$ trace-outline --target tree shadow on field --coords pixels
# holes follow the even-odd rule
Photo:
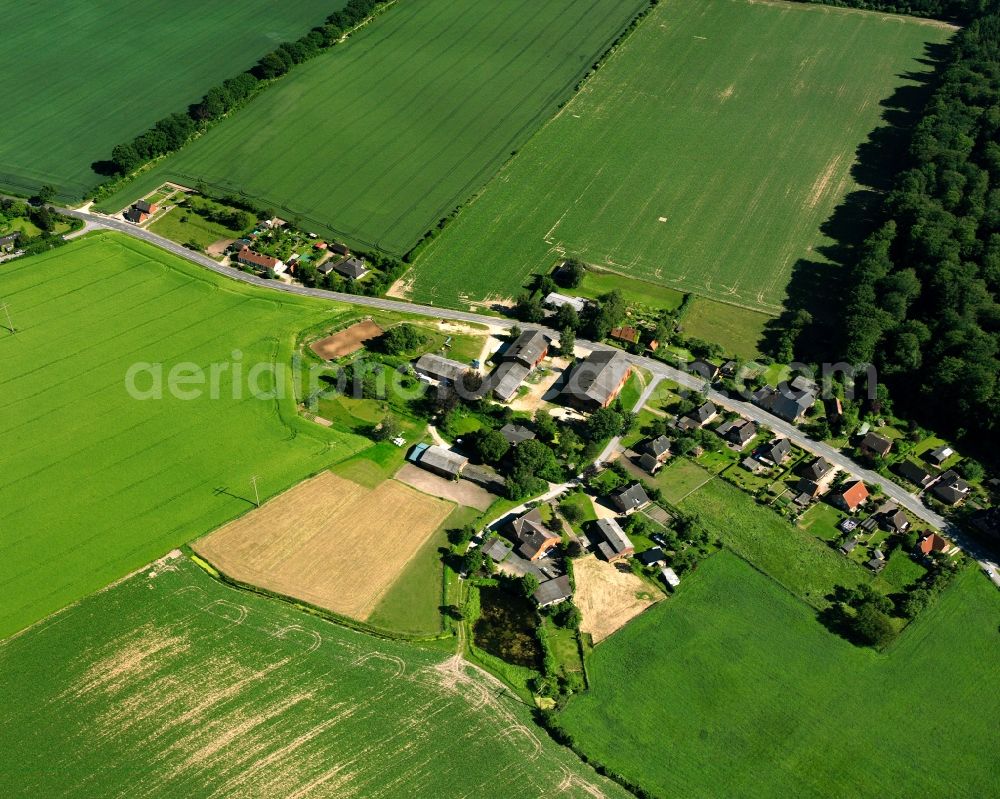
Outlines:
[[[825,260],[804,258],[794,263],[785,301],[785,312],[767,324],[760,346],[762,351],[774,354],[779,348],[782,335],[801,310],[809,313],[813,321],[803,329],[796,342],[796,358],[809,362],[837,361],[844,351],[843,331],[840,323],[849,294],[851,270],[858,259],[861,245],[884,220],[883,205],[886,194],[894,188],[897,175],[912,164],[909,151],[912,134],[935,87],[949,52],[948,45],[927,43],[924,49],[924,57],[917,61],[926,71],[899,73],[898,78],[907,82],[882,101],[882,122],[856,150],[856,161],[850,174],[861,187],[847,195],[821,227],[821,232],[832,241],[815,250]]]

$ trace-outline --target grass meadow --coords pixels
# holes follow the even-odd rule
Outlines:
[[[109,158],[113,147],[138,135],[158,120],[199,100],[207,89],[249,67],[283,41],[296,39],[343,4],[338,0],[320,4],[310,0],[247,0],[209,3],[198,0],[155,0],[139,5],[123,0],[62,0],[56,14],[30,2],[5,4],[3,46],[0,50],[0,92],[5,106],[0,118],[0,189],[25,193],[50,183],[66,198],[79,198],[103,179],[91,169],[91,163]]]
[[[547,272],[562,256],[571,256],[613,271],[772,314],[781,310],[795,262],[819,257],[815,249],[827,242],[819,228],[854,184],[851,172],[856,149],[882,120],[884,100],[928,68],[920,63],[927,44],[944,42],[951,30],[934,23],[808,4],[730,0],[661,2],[578,95],[492,180],[473,204],[418,258],[408,286],[413,299],[462,307],[472,300],[516,296],[530,274]]]
[[[4,556],[0,563],[0,637],[16,631],[252,507],[251,476],[258,476],[262,499],[278,493],[304,477],[371,445],[367,438],[326,429],[297,418],[293,399],[254,400],[241,379],[243,399],[233,399],[233,371],[220,372],[219,397],[184,401],[166,391],[162,400],[136,400],[126,391],[126,373],[135,362],[163,363],[165,372],[185,361],[206,368],[215,363],[241,363],[246,376],[254,363],[289,363],[296,333],[338,313],[338,306],[254,289],[220,278],[148,245],[112,234],[94,235],[47,254],[5,265],[0,275],[0,293],[9,308],[18,333],[0,329],[0,391],[4,399],[0,435],[5,443],[0,489],[0,519]],[[151,376],[138,380],[140,389],[152,386]]]
[[[591,691],[570,701],[560,720],[583,752],[659,796],[712,797],[946,796],[975,797],[996,795],[1000,784],[995,747],[1000,695],[990,689],[1000,657],[997,623],[1000,605],[996,589],[976,570],[970,569],[883,654],[851,645],[816,622],[814,611],[734,555],[724,551],[710,557],[681,586],[676,596],[647,612],[599,646],[588,661]]]
[[[372,637],[322,621],[280,602],[226,587],[182,556],[160,562],[0,645],[0,692],[19,699],[5,704],[0,734],[0,794],[6,797],[93,796],[165,797],[252,796],[285,799],[295,797],[532,796],[625,799],[629,794],[592,771],[533,725],[528,710],[508,697],[499,683],[441,652]]]
[[[351,38],[347,46],[335,48],[302,66],[229,119],[167,161],[130,192],[134,195],[147,183],[173,179],[192,184],[201,180],[217,190],[242,192],[319,231],[337,235],[354,245],[376,246],[399,255],[410,249],[430,228],[483,185],[570,93],[575,83],[643,5],[645,0],[550,0],[542,4],[531,0],[425,0],[399,3]],[[122,205],[129,197],[120,195],[107,203]]]

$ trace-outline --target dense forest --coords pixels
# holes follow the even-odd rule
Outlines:
[[[911,139],[909,167],[899,175],[883,203],[881,225],[864,245],[850,275],[847,313],[842,318],[845,354],[850,362],[875,362],[892,392],[896,407],[931,427],[986,444],[1000,433],[1000,127],[1000,16],[995,9],[975,20],[955,36],[949,58]]]

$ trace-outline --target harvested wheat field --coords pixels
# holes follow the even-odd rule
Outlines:
[[[606,638],[629,622],[633,618],[661,599],[662,594],[624,567],[621,571],[615,565],[589,555],[575,560],[574,567],[576,591],[574,599],[582,614],[581,630],[590,634],[595,644]]]
[[[426,495],[391,479],[372,490],[327,472],[302,483],[250,513],[193,543],[194,550],[232,578],[303,600],[338,613],[365,620],[414,555],[443,522],[455,505]]]
[[[326,338],[317,341],[310,345],[313,352],[324,360],[333,360],[353,353],[362,348],[365,342],[381,336],[384,332],[374,321],[366,320]]]

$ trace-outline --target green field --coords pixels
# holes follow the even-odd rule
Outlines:
[[[1000,606],[996,589],[976,570],[968,570],[938,602],[915,622],[885,656],[853,646],[816,623],[813,611],[730,553],[714,554],[682,585],[676,597],[651,609],[598,647],[588,663],[592,691],[572,701],[560,718],[582,751],[660,796],[709,797],[764,797],[785,796],[974,797],[997,796],[1000,786],[996,747],[1000,695],[993,688],[1000,649],[997,622]]]
[[[819,227],[854,184],[850,172],[858,145],[881,123],[882,105],[898,86],[912,84],[908,73],[924,73],[925,43],[945,41],[950,31],[934,23],[806,4],[733,0],[663,1],[588,84],[486,188],[478,199],[418,259],[411,278],[413,299],[458,307],[467,299],[515,296],[530,274],[546,272],[564,255],[674,288],[773,313],[781,309],[792,267],[800,258],[818,259],[816,248],[827,242]]]
[[[744,360],[755,360],[761,353],[759,348],[765,331],[765,326],[772,318],[764,313],[698,296],[693,298],[689,308],[682,321],[683,331],[686,336],[712,342],[721,345],[726,353]]]
[[[4,399],[0,435],[5,443],[0,491],[0,529],[3,533],[3,557],[0,563],[0,637],[10,634],[123,575],[174,546],[194,538],[252,507],[250,477],[257,474],[262,498],[276,494],[302,478],[371,444],[366,438],[319,427],[296,417],[293,399],[255,399],[250,394],[249,372],[255,363],[289,364],[296,333],[344,311],[342,307],[241,286],[133,239],[102,233],[38,257],[7,264],[0,271],[0,294],[8,305],[18,334],[0,328],[0,390]],[[178,364],[241,363],[245,378],[234,382],[233,371],[219,372],[217,400],[206,387],[201,399],[186,401],[165,390],[163,399],[134,400],[126,389],[127,369],[140,362],[163,363],[165,374]],[[139,389],[152,386],[151,376],[138,380]],[[292,385],[288,371],[278,383]],[[244,398],[233,400],[234,383]],[[259,384],[265,391],[271,381],[266,376]]]
[[[826,597],[838,585],[853,587],[874,581],[871,573],[806,531],[794,527],[772,509],[757,504],[750,495],[718,478],[707,483],[684,499],[679,506],[684,511],[697,513],[704,527],[727,546],[769,575],[788,590],[815,608],[824,608],[830,604]]]
[[[594,773],[532,724],[528,710],[504,695],[500,684],[439,652],[370,637],[319,620],[282,603],[223,587],[183,557],[151,568],[0,645],[0,692],[18,701],[5,702],[0,735],[0,795],[7,797],[257,797],[275,799],[338,797],[591,797],[625,799],[630,795]]]
[[[139,5],[123,0],[62,0],[57,13],[46,3],[32,0],[5,4],[3,16],[3,46],[0,50],[0,92],[5,108],[0,117],[0,188],[28,193],[45,183],[55,186],[64,197],[77,199],[103,179],[91,169],[91,163],[109,158],[114,145],[128,141],[165,116],[184,110],[209,88],[249,67],[279,44],[297,38],[343,5],[343,0],[284,0],[280,4],[267,0],[217,0],[208,5],[201,0],[153,0]]]
[[[479,189],[570,93],[574,84],[645,2],[641,0],[493,0],[404,0],[352,37],[351,41],[305,64],[231,118],[170,159],[130,193],[169,177],[190,184],[200,179],[217,189],[244,193],[317,230],[341,236],[350,243],[378,247],[401,255],[441,218]]]

